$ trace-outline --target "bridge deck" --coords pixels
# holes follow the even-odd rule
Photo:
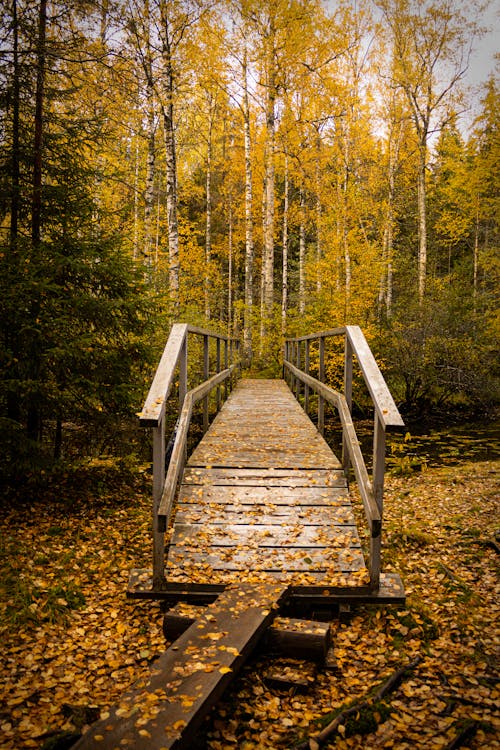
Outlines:
[[[167,582],[226,583],[232,581],[253,583],[270,578],[277,578],[295,585],[359,586],[368,583],[368,578],[345,480],[339,461],[299,405],[283,380],[245,380],[240,381],[189,460],[180,490],[174,525],[169,542],[166,569]]]

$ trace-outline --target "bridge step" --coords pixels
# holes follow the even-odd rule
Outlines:
[[[134,685],[108,713],[98,722],[73,746],[74,750],[93,750],[97,747],[108,750],[120,747],[137,750],[184,749],[193,748],[193,738],[203,719],[220,697],[229,683],[248,657],[266,628],[274,618],[287,585],[268,584],[229,586],[172,645],[152,666],[150,676]]]

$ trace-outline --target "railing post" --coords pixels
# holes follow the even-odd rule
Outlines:
[[[180,353],[179,362],[179,411],[182,409],[184,401],[188,388],[188,338],[186,334]]]
[[[373,466],[373,486],[374,496],[380,511],[381,516],[383,511],[383,501],[384,485],[385,463],[386,433],[383,425],[376,411],[375,413],[374,422]]]
[[[221,370],[221,341],[218,336],[216,339],[216,371],[218,374]],[[221,407],[221,391],[220,386],[217,386],[217,411],[219,411]]]
[[[370,580],[370,588],[373,590],[378,590],[380,583],[381,559],[381,532],[376,537],[370,536],[370,560],[369,564]]]
[[[297,340],[296,347],[297,345],[296,354],[296,362],[295,362],[297,369],[301,370],[301,342]],[[295,396],[298,401],[300,394],[300,382],[299,378],[296,378],[295,389]]]
[[[210,372],[209,353],[209,335],[203,335],[203,372],[204,380],[208,380]],[[208,395],[203,398],[203,430],[204,434],[207,431],[209,423],[209,399]]]
[[[383,517],[383,503],[385,463],[386,434],[384,426],[375,410],[374,424],[373,461],[372,477],[374,498],[378,506],[381,518]],[[379,536],[371,539],[370,552],[370,584],[373,589],[379,588],[381,563],[381,532]]]
[[[229,340],[225,338],[224,343],[224,369],[227,369],[229,365]],[[227,399],[229,394],[229,384],[227,379],[224,384],[225,399]],[[232,349],[232,340],[231,342],[231,351]]]
[[[323,383],[325,382],[325,337],[320,337],[319,342],[319,375],[318,379]],[[318,395],[318,430],[323,436],[324,432],[324,417],[325,403],[322,396]]]
[[[304,370],[308,376],[309,375],[310,359],[310,343],[309,339],[306,339],[305,344],[305,350],[304,359],[305,357],[304,366]],[[309,387],[306,383],[304,386],[304,409],[307,415],[309,407]]]
[[[165,480],[165,422],[163,413],[158,426],[153,428],[153,589],[160,589],[165,588],[166,584],[164,565],[164,555],[165,551],[164,532],[158,531],[158,512]]]
[[[353,376],[353,349],[347,333],[346,331],[345,338],[344,378],[344,395],[350,412],[352,415],[352,398]],[[342,463],[344,471],[348,470],[350,465],[348,452],[346,442],[346,438],[343,434],[342,447]]]

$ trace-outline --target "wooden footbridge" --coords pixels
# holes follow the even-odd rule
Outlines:
[[[324,656],[328,643],[328,628],[317,622],[275,616],[335,610],[341,604],[357,602],[402,603],[405,595],[398,575],[381,572],[381,551],[386,430],[403,427],[403,422],[359,327],[351,326],[286,341],[282,380],[239,379],[238,344],[230,338],[181,324],[174,325],[139,421],[153,430],[153,569],[132,571],[128,596],[160,599],[171,607],[164,618],[166,635],[173,643],[153,666],[150,677],[132,689],[106,718],[94,725],[75,747],[190,748],[199,724],[273,622],[274,642],[288,644],[288,651],[314,649]],[[374,424],[372,471],[369,477],[351,417],[354,359],[373,402]],[[336,392],[325,383],[326,363],[339,354],[328,346],[343,342],[344,393]],[[323,437],[326,407],[334,407],[342,436],[342,455],[338,459]],[[200,402],[204,435],[188,458],[188,432],[194,409]],[[348,488],[348,472],[354,474],[362,505],[355,514]],[[165,434],[174,399],[178,418],[170,441]],[[201,384],[188,389],[188,379],[194,379],[196,361],[202,362]],[[357,526],[362,515],[367,519],[362,544]],[[178,601],[204,605],[187,611],[178,608]],[[218,413],[209,428],[211,405]],[[307,415],[313,412],[318,425]]]

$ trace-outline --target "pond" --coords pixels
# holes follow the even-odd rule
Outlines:
[[[386,466],[390,473],[404,475],[430,467],[448,466],[468,461],[479,461],[496,460],[500,458],[500,421],[494,420],[490,422],[474,422],[432,429],[411,432],[411,428],[401,433],[391,433],[387,434]],[[354,424],[368,469],[371,463],[373,423],[365,421],[359,421]],[[341,456],[341,448],[338,433],[338,425],[330,423],[324,435],[337,456]]]
[[[387,469],[394,473],[405,473],[409,470],[420,470],[429,467],[449,466],[468,461],[480,461],[495,460],[500,458],[500,423],[496,421],[491,423],[470,423],[432,430],[426,433],[410,433],[399,435],[389,435],[387,442]]]

